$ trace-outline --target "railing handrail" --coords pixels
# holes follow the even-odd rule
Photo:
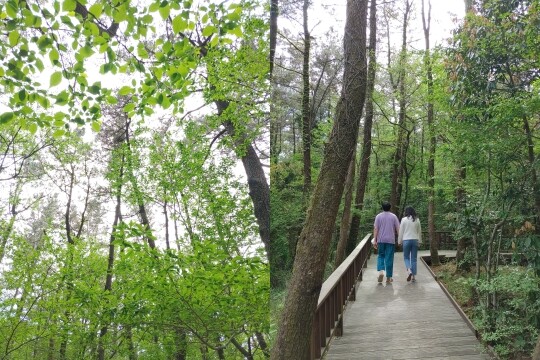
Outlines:
[[[371,242],[370,244],[371,233],[368,233],[353,251],[328,278],[322,285],[318,300],[318,304],[314,316],[311,339],[311,359],[319,359],[324,353],[321,348],[326,347],[329,341],[334,335],[341,336],[343,329],[343,315],[347,302],[355,300],[355,289],[357,280],[362,274],[362,270],[365,266],[371,250]]]
[[[351,265],[359,254],[361,250],[369,240],[372,234],[368,233],[364,238],[351,253],[339,266],[324,282],[321,288],[320,294],[318,299],[317,310],[326,299],[330,293],[337,285],[342,276]]]

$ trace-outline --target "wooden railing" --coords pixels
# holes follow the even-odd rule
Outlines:
[[[454,234],[450,231],[435,231],[435,238],[438,244],[437,248],[440,250],[457,250],[457,244],[452,235]],[[423,231],[422,234],[423,242],[420,247],[420,250],[427,250],[430,248],[429,235],[427,231]]]
[[[362,274],[370,254],[371,246],[371,234],[367,234],[357,247],[329,277],[323,284],[321,290],[318,301],[318,305],[314,317],[311,339],[311,359],[319,359],[324,352],[327,344],[333,336],[342,336],[343,330],[343,313],[348,302],[355,300],[356,290],[356,284],[358,280],[362,280]]]

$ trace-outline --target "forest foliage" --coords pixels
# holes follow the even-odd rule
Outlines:
[[[420,27],[421,19],[411,14],[420,7],[416,2],[406,1],[377,5],[378,33],[375,88],[372,99],[374,109],[369,175],[362,210],[352,209],[352,214],[360,217],[360,238],[371,231],[374,217],[380,210],[380,203],[393,195],[392,173],[398,168],[396,215],[400,216],[405,205],[412,205],[427,223],[430,181],[433,181],[434,223],[435,230],[449,232],[458,254],[458,273],[471,274],[472,300],[476,303],[475,320],[486,342],[495,346],[500,355],[508,358],[530,354],[537,341],[540,319],[538,290],[540,270],[540,149],[539,134],[540,126],[540,52],[540,3],[536,0],[508,1],[483,0],[468,2],[469,10],[443,44],[431,49],[426,63],[426,51],[415,46],[411,30],[395,35],[404,28]],[[302,145],[300,136],[302,103],[300,96],[303,40],[285,29],[281,35],[282,50],[276,57],[274,93],[276,108],[271,136],[273,153],[271,166],[272,192],[272,234],[278,254],[272,264],[272,288],[277,292],[286,291],[299,237],[306,220],[305,204],[302,196],[303,168]],[[341,88],[345,83],[331,81],[331,67],[322,65],[315,54],[310,63],[310,92],[312,102],[326,104],[311,113],[312,172],[317,175],[326,153],[324,149],[339,105],[335,92],[320,93],[321,83]],[[336,65],[344,55],[333,39],[317,34],[309,45],[314,54],[328,53]],[[333,233],[329,261],[326,265],[327,276],[333,268],[342,217],[338,215]],[[434,177],[429,176],[430,138],[435,140]],[[511,254],[513,269],[501,268],[502,258],[507,258]],[[431,64],[433,85],[429,91],[426,64]],[[432,126],[428,122],[429,103],[433,105],[434,117]],[[359,139],[357,155],[365,144]],[[519,277],[526,277],[527,281],[518,285]],[[356,183],[360,165],[357,159]],[[409,17],[403,16],[411,5]]]
[[[269,276],[265,238],[261,238],[261,225],[267,222],[252,191],[253,184],[264,190],[265,179],[253,178],[254,169],[265,176],[258,156],[264,159],[268,82],[268,22],[263,18],[264,4],[254,1],[218,2],[121,2],[50,1],[45,3],[12,0],[1,2],[0,83],[0,291],[0,359],[185,359],[266,358],[269,348]]]

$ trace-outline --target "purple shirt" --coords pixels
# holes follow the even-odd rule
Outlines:
[[[399,229],[399,221],[396,215],[389,211],[385,211],[378,214],[375,219],[374,226],[377,230],[377,243],[388,243],[395,244],[395,235]]]

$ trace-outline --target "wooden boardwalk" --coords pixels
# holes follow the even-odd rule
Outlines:
[[[343,336],[334,338],[330,342],[328,351],[322,359],[331,360],[422,359],[440,359],[473,360],[490,358],[483,350],[482,346],[425,266],[419,259],[417,281],[408,283],[402,253],[396,253],[394,260],[394,282],[390,285],[377,283],[376,255],[372,255],[363,274],[363,280],[357,284],[356,301],[348,304],[344,317],[344,329]],[[440,254],[455,254],[455,251],[440,251]],[[424,251],[419,255],[430,255]]]

